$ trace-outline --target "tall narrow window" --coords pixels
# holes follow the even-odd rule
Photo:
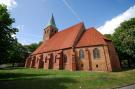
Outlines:
[[[45,63],[47,63],[47,59],[45,59]]]
[[[67,57],[64,53],[63,58],[63,62],[66,63],[67,61]]]
[[[83,59],[84,57],[84,51],[82,49],[79,51],[79,55],[80,59]]]
[[[47,63],[47,55],[44,59],[44,62]]]
[[[100,58],[100,52],[98,48],[95,48],[93,51],[93,55],[94,59],[99,58]]]

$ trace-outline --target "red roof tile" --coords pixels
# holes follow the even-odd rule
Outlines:
[[[59,32],[55,34],[52,38],[47,41],[42,43],[32,54],[36,54],[50,51],[62,49],[67,48],[69,48],[73,46],[77,36],[80,31],[81,30],[82,30],[83,23],[78,23],[80,24],[77,24],[73,26]]]
[[[109,40],[105,37],[94,28],[90,28],[88,29],[84,32],[77,45],[75,46],[77,47],[90,46],[97,45],[106,44],[105,40]]]

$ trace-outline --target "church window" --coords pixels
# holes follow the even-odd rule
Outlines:
[[[96,68],[98,68],[98,65],[96,65]]]
[[[67,57],[64,53],[63,58],[64,59],[63,62],[66,63],[67,61]]]
[[[84,57],[84,51],[82,49],[79,51],[79,55],[80,59],[83,59]]]
[[[83,64],[81,64],[81,67],[83,67]]]
[[[100,58],[100,52],[98,48],[95,48],[93,51],[93,55],[94,59],[99,58]]]
[[[47,59],[45,59],[45,63],[47,63]]]

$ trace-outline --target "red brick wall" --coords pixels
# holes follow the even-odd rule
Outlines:
[[[90,66],[91,62],[89,52],[90,51],[86,48],[80,48],[76,49],[76,55],[77,69],[80,70],[91,70],[91,64]],[[83,59],[80,59],[79,55],[79,51],[82,50],[83,50],[84,54],[85,54]]]
[[[40,54],[33,56],[28,59],[27,59],[26,63],[26,67],[36,67],[37,69],[39,68],[50,69],[54,69],[58,70],[60,69],[71,70],[71,71],[75,70],[79,70],[94,71],[110,71],[119,70],[120,68],[118,57],[116,52],[112,44],[110,43],[107,44],[109,45],[105,45],[95,46],[90,47],[76,48],[75,50],[71,49],[73,48],[69,49],[62,50],[51,52]],[[100,52],[100,58],[94,59],[93,54],[93,52],[94,48],[98,48]],[[81,48],[84,52],[84,58],[82,59],[79,58],[79,50],[81,50]],[[63,55],[66,55],[67,57],[67,61],[65,64],[63,61]]]
[[[70,71],[75,70],[76,70],[76,65],[75,58],[75,54],[73,50],[74,49],[65,49],[67,50],[63,50],[63,55],[64,53],[67,57],[67,61],[68,62],[64,63],[64,66],[65,70],[72,70]]]
[[[109,66],[111,65],[107,65],[106,59],[107,60],[111,60],[107,57],[104,56],[108,55],[108,53],[103,51],[106,51],[104,50],[104,46],[92,46],[94,47],[90,47],[80,48],[76,49],[76,54],[78,55],[76,55],[78,66],[78,68],[76,69],[80,70],[84,70],[99,71],[107,71],[107,66]],[[94,59],[93,54],[93,50],[94,48],[98,48],[100,52],[100,58]],[[82,49],[84,51],[85,55],[84,54],[84,59],[79,59],[79,50]]]
[[[26,68],[30,67],[31,59],[30,55],[26,60],[25,65]]]
[[[113,71],[117,71],[121,69],[119,60],[118,55],[111,41],[107,41],[108,47],[110,58],[112,69]]]

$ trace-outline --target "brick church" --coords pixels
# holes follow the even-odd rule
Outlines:
[[[108,39],[99,32],[94,28],[90,28],[86,29],[83,23],[79,23],[60,31],[58,31],[58,29],[56,26],[53,15],[50,20],[48,25],[46,26],[44,30],[43,43],[31,54],[29,56],[26,60],[25,67],[34,68],[39,68],[50,69],[61,70],[59,69],[75,71],[76,70],[95,71],[117,71],[121,69],[119,61],[118,56],[112,43],[111,40]]]

